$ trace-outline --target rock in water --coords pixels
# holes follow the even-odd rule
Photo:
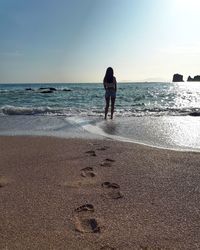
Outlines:
[[[174,74],[173,76],[173,80],[171,81],[176,82],[183,82],[183,75],[178,74]]]
[[[200,81],[200,75],[196,75],[196,77],[195,75],[193,79],[190,75],[187,80],[188,81]]]

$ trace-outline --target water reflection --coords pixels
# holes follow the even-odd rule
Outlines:
[[[170,119],[166,117],[164,118],[163,119],[163,124],[165,125],[164,129],[166,134],[166,138],[171,145],[176,145],[180,147],[193,148],[200,149],[200,118],[198,117],[192,118],[194,117],[177,117],[173,119]]]
[[[125,141],[130,141],[142,143],[149,145],[167,148],[174,149],[187,149],[200,150],[200,117],[180,116],[169,116],[167,117],[138,117],[122,119],[117,118],[116,120],[112,121],[104,121],[98,125],[101,130],[109,137],[115,139],[120,140],[124,137]]]
[[[119,133],[118,128],[120,124],[117,122],[112,120],[110,121],[105,121],[105,122],[101,124],[101,128],[106,134],[113,135],[117,135]]]

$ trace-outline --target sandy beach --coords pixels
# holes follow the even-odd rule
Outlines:
[[[153,148],[135,144],[118,142],[109,140],[58,139],[51,137],[12,137],[0,136],[0,249],[121,249],[200,249],[200,231],[199,227],[200,219],[200,153],[180,152]]]

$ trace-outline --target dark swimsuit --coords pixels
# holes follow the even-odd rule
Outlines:
[[[110,98],[108,97],[115,98],[116,98],[116,91],[112,88],[108,89],[110,88],[106,89],[105,96],[105,98]]]
[[[117,84],[113,82],[111,83],[105,83],[106,90],[105,94],[105,98],[110,98],[108,97],[115,98],[116,97],[115,84]]]

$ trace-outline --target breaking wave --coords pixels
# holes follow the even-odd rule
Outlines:
[[[103,116],[104,112],[104,110],[99,108],[83,109],[77,108],[63,108],[41,107],[19,107],[7,105],[0,108],[0,114],[3,115],[39,115],[62,116],[72,116],[76,115],[87,116]],[[116,111],[115,115],[119,117],[132,117],[155,116],[200,116],[200,109],[195,108],[191,109],[173,109],[169,108],[161,109],[157,108],[147,109],[148,108],[129,109],[118,108]]]
[[[59,110],[54,109],[47,107],[40,107],[36,108],[26,107],[19,107],[9,106],[5,106],[0,109],[0,111],[5,115],[35,115],[52,114],[59,114]]]

